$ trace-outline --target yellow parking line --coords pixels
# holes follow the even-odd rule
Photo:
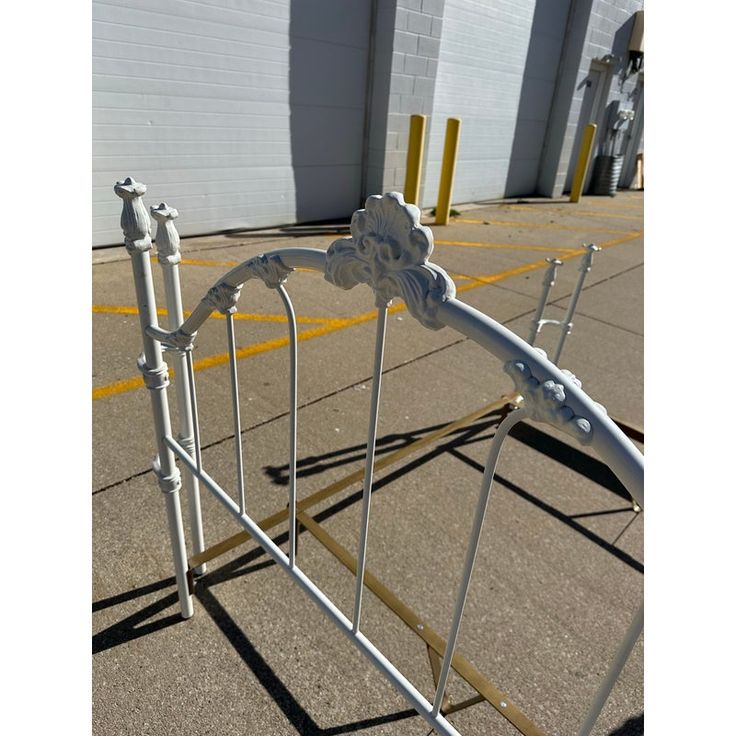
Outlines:
[[[631,220],[641,221],[642,216],[634,216],[628,215],[612,214],[567,208],[546,208],[543,210],[537,210],[542,214],[550,212],[558,212],[577,217],[588,217],[609,218]],[[529,207],[524,205],[506,205],[507,209],[529,212]]]
[[[606,201],[602,201],[599,199],[595,199],[592,201],[585,201],[585,197],[582,203],[592,206],[601,207],[606,210],[610,209],[631,210],[636,210],[641,211],[643,206],[643,198],[641,198],[640,204],[631,204],[609,203]]]
[[[371,311],[343,319],[334,319],[332,323],[302,331],[297,336],[297,341],[305,341],[376,319],[377,310]],[[546,260],[539,260],[528,264],[487,276],[466,276],[470,282],[459,286],[456,291],[460,293],[476,288],[501,281],[526,272],[543,268],[548,265]],[[142,377],[134,377],[112,383],[93,390],[93,401],[142,387],[143,383]],[[248,346],[236,350],[236,358],[244,358],[289,345],[288,335]],[[226,364],[229,360],[227,352],[200,359],[194,363],[195,371]],[[641,237],[642,231],[637,231],[625,236],[599,244],[600,248],[604,249]],[[567,260],[587,252],[581,248],[559,255],[560,260]],[[389,310],[391,314],[407,310],[403,301],[390,306]]]
[[[286,315],[272,314],[241,313],[236,312],[233,316],[235,320],[285,323],[289,321]],[[138,315],[138,309],[134,307],[110,305],[93,305],[92,308],[93,313],[119,314],[127,315]],[[301,324],[330,324],[342,322],[340,318],[302,317],[297,315],[297,322]],[[218,312],[213,312],[211,316],[216,319],[224,319],[226,316]],[[157,309],[157,316],[167,316],[167,310],[161,308]],[[185,319],[191,314],[191,309],[184,312]]]
[[[208,266],[223,267],[221,266],[230,267],[234,267],[240,265],[244,261],[231,261],[207,259],[190,259],[182,258],[181,265]],[[294,269],[295,271],[302,272],[317,272],[312,269],[299,267]]]
[[[465,276],[470,280],[477,283],[466,284],[457,288],[455,292],[460,293],[482,285],[492,284],[505,279],[531,271],[546,267],[549,265],[546,259],[536,261],[499,273],[486,276]],[[600,249],[605,249],[632,240],[641,236],[642,231],[635,231],[624,237],[604,242],[599,245]],[[587,253],[586,249],[579,248],[558,256],[558,259],[563,261],[571,259]]]
[[[434,240],[436,245],[498,249],[550,252],[570,252],[577,249],[535,245],[528,245],[501,243],[495,243],[468,241]]]
[[[180,262],[183,265],[208,266],[220,266],[233,267],[239,265],[239,261],[212,260],[210,259],[194,259],[182,258]]]
[[[302,331],[297,334],[297,341],[305,341],[376,318],[376,313],[373,311],[341,320],[335,319],[331,324]],[[111,383],[93,390],[93,401],[139,388],[143,386],[143,377],[134,377]],[[237,359],[248,357],[289,345],[288,335],[237,349],[235,354]],[[197,371],[225,364],[229,361],[229,353],[223,353],[206,357],[194,362],[194,370]],[[398,311],[392,307],[389,311]],[[173,375],[173,370],[169,368],[171,375]]]
[[[481,224],[499,226],[510,228],[514,227],[519,228],[531,228],[554,229],[566,231],[581,232],[598,232],[628,234],[634,232],[633,230],[624,230],[609,228],[583,227],[573,227],[552,223],[525,223],[513,221],[506,221],[491,219],[484,219],[454,218],[454,222],[473,224]]]

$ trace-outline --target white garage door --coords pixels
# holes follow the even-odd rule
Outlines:
[[[446,122],[447,117],[461,117],[462,125],[453,199],[456,203],[534,193],[563,41],[570,1],[526,0],[483,2],[479,0],[446,0],[430,135],[423,205],[430,206],[436,201]]]
[[[163,200],[180,209],[179,230],[184,236],[345,216],[359,205],[360,195],[370,4],[361,0],[321,0],[305,3],[279,0],[93,0],[93,245],[120,244],[120,203],[111,190],[114,181],[129,175],[149,185],[147,200],[150,205]]]

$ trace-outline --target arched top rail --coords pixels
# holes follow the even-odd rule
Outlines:
[[[368,198],[365,208],[354,213],[351,223],[351,237],[335,240],[326,251],[313,248],[280,248],[249,259],[229,271],[216,282],[177,331],[167,331],[152,325],[146,330],[150,337],[170,346],[185,349],[191,346],[197,331],[214,310],[226,312],[234,306],[242,287],[247,281],[258,278],[271,288],[277,288],[294,269],[305,269],[322,272],[328,282],[345,289],[364,283],[373,289],[378,307],[385,306],[395,297],[403,298],[409,312],[425,327],[436,330],[448,326],[468,337],[499,359],[514,383],[530,419],[550,424],[566,432],[582,444],[591,446],[609,466],[639,505],[644,507],[644,474],[642,454],[607,415],[605,409],[588,396],[575,376],[552,363],[545,354],[490,317],[455,298],[455,284],[443,269],[429,262],[434,243],[431,229],[420,224],[420,210],[405,202],[399,192]]]

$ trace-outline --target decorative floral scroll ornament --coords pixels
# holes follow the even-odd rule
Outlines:
[[[118,182],[114,186],[114,191],[123,201],[123,210],[121,216],[121,227],[123,231],[126,250],[130,253],[149,251],[151,247],[151,225],[149,216],[141,198],[147,189],[146,185],[138,182],[128,176],[124,181]]]
[[[325,277],[329,282],[347,290],[360,283],[366,283],[374,289],[377,307],[387,306],[394,297],[400,296],[405,302],[410,313],[426,327],[437,329],[445,326],[436,319],[436,311],[440,304],[455,296],[455,285],[443,268],[427,262],[433,249],[432,231],[420,224],[420,210],[412,204],[406,204],[401,193],[391,192],[381,196],[375,195],[367,199],[365,209],[354,212],[351,223],[351,237],[334,241],[327,250]]]
[[[504,369],[512,378],[518,391],[524,398],[524,407],[531,419],[548,423],[570,434],[584,445],[591,444],[593,436],[593,429],[589,420],[581,416],[575,415],[572,409],[565,404],[566,396],[564,386],[551,380],[540,382],[532,373],[527,364],[520,360],[506,362]],[[581,387],[581,382],[569,371],[563,371],[576,386]],[[597,407],[605,413],[605,409],[598,403]]]
[[[163,265],[175,265],[181,261],[180,246],[180,238],[173,221],[179,214],[177,210],[162,202],[156,207],[150,206],[150,213],[157,222],[156,245],[158,260]]]
[[[254,276],[262,280],[268,288],[276,288],[282,283],[286,281],[288,275],[293,269],[284,265],[280,258],[277,256],[262,254],[250,259],[243,264],[244,268]]]
[[[232,286],[223,282],[219,282],[209,289],[202,301],[224,314],[231,313],[237,311],[236,304],[239,297],[242,285]]]

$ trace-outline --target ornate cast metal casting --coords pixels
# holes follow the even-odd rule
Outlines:
[[[456,292],[454,282],[442,268],[428,262],[433,249],[433,237],[430,229],[420,224],[421,211],[414,205],[405,203],[402,194],[393,192],[381,196],[375,195],[367,199],[365,208],[354,212],[351,222],[351,237],[334,241],[327,249],[325,275],[327,281],[344,289],[350,289],[360,283],[368,284],[374,290],[376,307],[388,306],[394,297],[402,297],[410,313],[424,326],[436,330],[445,326],[436,317],[438,305],[452,298]]]

